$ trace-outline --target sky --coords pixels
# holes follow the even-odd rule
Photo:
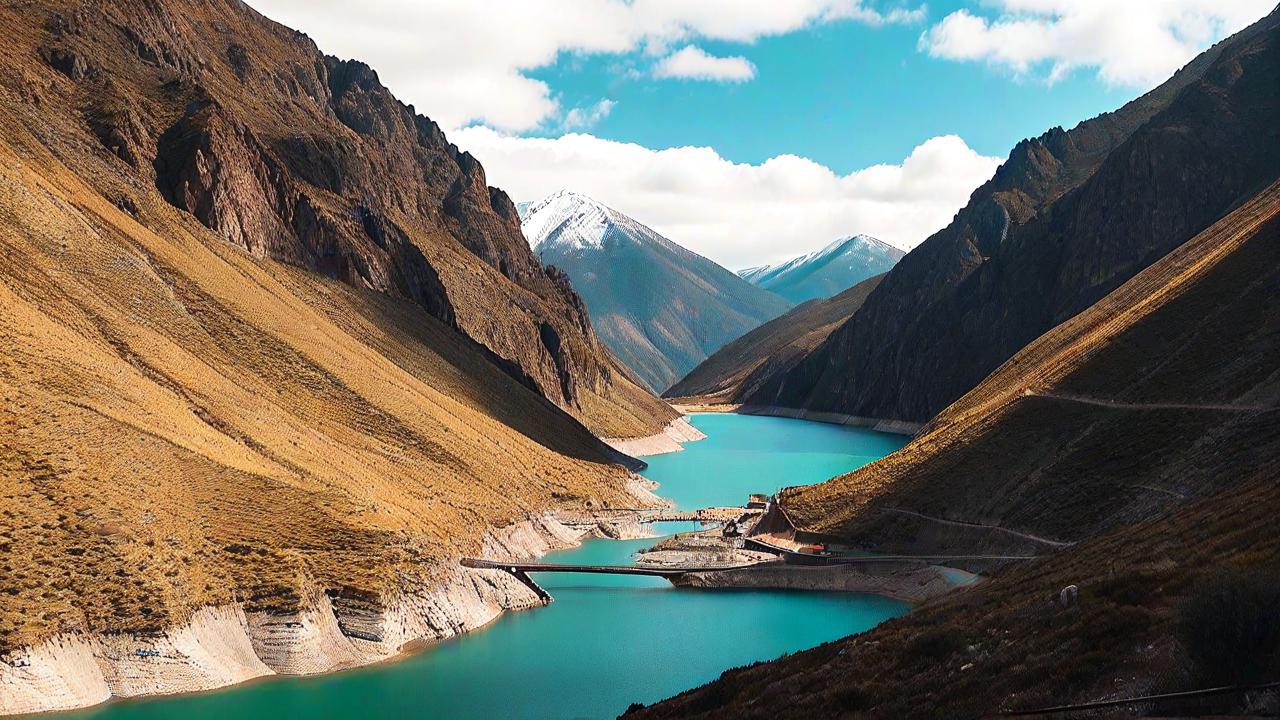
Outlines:
[[[1019,140],[1111,110],[1157,85],[1207,46],[1270,12],[1276,0],[942,0],[927,4],[898,0],[368,0],[248,0],[263,14],[311,35],[324,53],[367,61],[400,99],[439,123],[453,142],[478,157],[490,181],[521,203],[565,188],[594,197],[730,269],[781,261],[852,234],[867,233],[908,250],[945,225]]]

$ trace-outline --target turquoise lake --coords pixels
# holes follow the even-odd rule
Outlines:
[[[313,720],[333,718],[543,719],[616,717],[632,702],[650,703],[711,680],[726,669],[804,649],[868,628],[907,611],[907,605],[887,598],[855,594],[677,590],[659,578],[545,574],[536,578],[556,599],[546,608],[507,614],[483,630],[438,645],[400,661],[319,677],[270,679],[207,694],[122,702],[60,717],[129,720],[255,718]],[[703,413],[690,419],[709,438],[687,445],[685,452],[650,457],[645,475],[661,483],[659,492],[686,508],[744,503],[748,492],[772,492],[782,486],[813,483],[860,466],[904,445],[905,437],[789,419]],[[631,541],[589,540],[579,547],[545,556],[548,562],[591,564],[631,563],[634,553],[655,540]],[[687,530],[691,525],[678,523],[660,529],[667,532]]]
[[[908,437],[857,428],[785,418],[709,413],[690,415],[692,424],[707,435],[707,439],[686,444],[683,452],[645,457],[650,466],[642,474],[660,483],[659,494],[674,500],[683,509],[744,504],[750,492],[771,494],[785,486],[813,484],[860,467],[895,451],[907,443]]]

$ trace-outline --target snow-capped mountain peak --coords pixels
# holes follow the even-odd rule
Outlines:
[[[554,245],[561,248],[577,250],[596,249],[603,247],[607,239],[615,234],[618,227],[635,223],[630,218],[585,195],[567,190],[561,190],[533,203],[525,204],[521,208],[522,229],[526,238],[535,251]]]
[[[739,271],[740,276],[755,285],[774,291],[798,303],[810,299],[830,296],[868,277],[887,271],[905,254],[900,250],[869,235],[855,235],[836,240],[819,249],[779,264],[749,268]]]
[[[643,383],[656,392],[664,390],[725,343],[789,309],[790,301],[752,285],[728,270],[670,240],[636,220],[583,194],[561,191],[520,208],[524,234],[543,264],[557,267],[566,274],[585,303],[594,325],[603,342]]]

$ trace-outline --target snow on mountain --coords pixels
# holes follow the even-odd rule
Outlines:
[[[610,208],[587,196],[566,190],[561,190],[537,202],[523,203],[518,207],[525,236],[536,252],[554,247],[563,250],[602,249],[609,239],[642,239],[649,242],[684,250],[628,216]]]
[[[609,349],[650,388],[659,392],[672,384],[719,347],[788,309],[792,304],[774,293],[760,289],[710,260],[676,244],[641,223],[586,196],[562,190],[539,201],[519,206],[524,234],[543,263],[564,270],[585,302],[596,330]]]
[[[739,271],[739,276],[755,285],[772,291],[798,304],[813,299],[830,297],[868,278],[889,271],[906,253],[869,235],[856,235],[835,241],[820,249],[776,265],[752,267]]]

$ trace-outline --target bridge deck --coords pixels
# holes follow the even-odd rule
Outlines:
[[[650,576],[670,578],[692,573],[729,571],[749,568],[780,562],[772,561],[736,565],[672,567],[630,565],[583,565],[501,561],[472,558],[462,558],[461,564],[468,568],[502,570],[511,573],[548,572]],[[975,555],[926,555],[918,556],[896,555],[864,556],[825,556],[790,553],[822,565],[844,565],[902,563],[921,563],[932,564],[946,562],[983,560],[990,561],[1031,560],[1034,556]]]
[[[513,573],[520,572],[553,572],[653,576],[669,578],[696,572],[707,572],[742,569],[752,565],[678,567],[622,566],[614,565],[578,565],[543,563],[509,562],[470,558],[463,558],[461,564],[465,567],[480,569],[495,569]]]

